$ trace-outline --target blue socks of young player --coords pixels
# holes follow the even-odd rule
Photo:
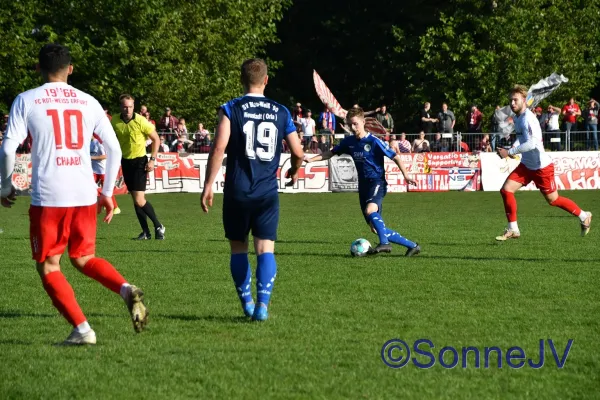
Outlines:
[[[385,224],[381,216],[378,212],[374,212],[369,215],[369,221],[372,225],[376,232],[379,238],[380,244],[387,244],[390,242],[404,246],[408,248],[415,248],[417,244],[405,238],[395,231],[385,227]]]
[[[388,236],[387,238],[386,233],[386,229],[385,224],[381,216],[378,212],[372,212],[368,217],[369,221],[373,227],[376,231],[379,238],[380,244],[389,244]]]
[[[390,242],[404,246],[408,248],[414,248],[418,245],[417,244],[407,239],[402,236],[397,232],[390,229],[386,228],[386,235],[388,238]]]
[[[233,280],[244,311],[247,316],[251,316],[254,311],[254,304],[251,291],[251,270],[247,252],[240,254],[232,254],[230,261],[230,269]]]

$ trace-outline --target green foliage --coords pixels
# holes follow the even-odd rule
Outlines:
[[[164,0],[141,2],[109,0],[83,1],[58,0],[51,2],[28,0],[8,4],[8,13],[0,22],[0,54],[3,58],[3,67],[0,73],[0,93],[3,106],[8,107],[16,94],[39,83],[31,67],[35,64],[38,48],[47,41],[56,41],[69,46],[73,54],[75,70],[70,83],[93,95],[112,110],[117,111],[119,93],[128,92],[135,96],[138,104],[146,103],[154,119],[159,119],[164,107],[169,106],[178,117],[185,117],[189,126],[190,121],[204,121],[209,128],[215,116],[215,108],[228,99],[240,94],[239,67],[244,59],[264,54],[264,45],[277,40],[275,21],[281,18],[284,10],[291,4],[291,0],[261,0],[255,1],[201,0],[193,2],[179,2]],[[6,54],[7,58],[6,69],[4,59]]]
[[[418,68],[427,72],[427,78],[418,92],[423,99],[434,90],[440,91],[454,109],[466,110],[471,102],[483,106],[484,114],[490,115],[496,104],[507,105],[507,94],[510,87],[517,83],[530,85],[553,72],[562,73],[571,80],[548,99],[561,105],[569,97],[573,96],[581,102],[589,98],[591,90],[596,86],[599,75],[597,66],[600,59],[599,47],[600,25],[590,22],[600,15],[600,1],[565,0],[550,2],[542,0],[524,0],[517,2],[498,2],[498,6],[490,8],[489,3],[475,0],[463,0],[447,14],[442,14],[438,25],[430,27],[422,38],[420,49],[423,58],[418,64]],[[592,23],[581,24],[584,20]]]
[[[507,90],[515,83],[530,85],[556,71],[571,79],[547,100],[561,105],[572,95],[581,102],[588,99],[593,88],[598,87],[600,48],[599,0],[521,0],[517,1],[467,0],[446,1],[432,0],[361,2],[357,0],[334,0],[325,3],[314,0],[295,3],[280,24],[281,43],[269,46],[270,57],[282,59],[284,66],[274,82],[278,98],[297,99],[312,108],[321,107],[312,84],[312,68],[317,70],[344,107],[357,103],[369,110],[386,101],[399,129],[416,130],[416,116],[424,101],[430,101],[434,112],[440,110],[442,101],[447,101],[458,118],[457,129],[465,130],[464,118],[469,105],[476,102],[488,118],[496,104],[507,104]]]

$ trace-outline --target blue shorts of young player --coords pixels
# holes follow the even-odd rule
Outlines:
[[[361,209],[366,222],[375,230],[381,243],[376,247],[375,252],[391,252],[390,242],[401,245],[408,248],[405,256],[411,256],[417,254],[420,250],[419,245],[403,237],[397,232],[386,227],[381,215],[382,211],[382,203],[387,191],[387,182],[384,180],[364,180],[359,182],[359,198]],[[377,211],[367,215],[366,211],[368,204],[373,204],[377,205]]]
[[[275,241],[277,237],[277,232],[279,216],[279,198],[277,192],[275,195],[259,199],[241,201],[225,197],[223,205],[223,220],[226,236],[230,241],[247,243],[249,233],[251,232],[254,238]],[[256,282],[257,294],[256,308],[251,291],[251,280],[252,274],[246,246],[245,251],[231,254],[230,263],[231,274],[245,315],[256,321],[265,321],[268,317],[267,308],[269,304],[277,270],[275,258],[272,252],[257,254]]]
[[[387,182],[379,180],[366,180],[359,183],[359,198],[361,210],[367,224],[371,224],[369,217],[365,213],[368,204],[372,203],[377,205],[379,214],[382,214],[382,203],[384,198],[387,193]]]

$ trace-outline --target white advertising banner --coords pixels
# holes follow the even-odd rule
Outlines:
[[[594,151],[586,151],[584,152],[550,152],[548,153],[552,158],[555,170],[555,182],[558,190],[571,190],[600,189],[600,152]],[[481,153],[481,158],[482,180],[483,190],[488,191],[496,191],[500,190],[507,177],[520,164],[520,157],[518,156],[514,159],[509,158],[505,159],[500,159],[496,153]],[[536,190],[535,184],[531,183],[520,190]]]

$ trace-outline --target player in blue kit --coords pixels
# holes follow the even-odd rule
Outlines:
[[[409,178],[406,170],[402,164],[401,159],[387,144],[365,130],[365,122],[364,113],[361,108],[355,107],[348,111],[346,118],[349,123],[354,134],[343,139],[340,144],[336,146],[330,151],[306,160],[307,163],[330,159],[334,155],[349,154],[354,161],[357,170],[360,206],[366,221],[371,227],[372,231],[378,235],[380,243],[374,249],[370,249],[369,254],[376,254],[381,252],[390,253],[392,249],[390,242],[407,247],[406,256],[410,257],[419,254],[421,249],[419,245],[403,237],[397,232],[387,228],[381,216],[383,199],[387,191],[387,183],[385,179],[384,156],[392,159],[401,171],[408,184],[416,185],[415,181]]]
[[[288,174],[291,180],[287,185],[293,185],[297,180],[303,157],[303,150],[289,111],[283,106],[263,96],[268,80],[266,63],[260,59],[250,59],[243,63],[241,69],[241,80],[245,94],[222,105],[219,111],[219,122],[215,139],[209,155],[205,182],[201,200],[203,212],[207,212],[213,201],[213,183],[221,166],[226,151],[227,155],[223,207],[223,220],[225,235],[229,240],[231,249],[230,269],[245,315],[261,322],[268,318],[268,307],[277,270],[274,254],[274,244],[277,234],[279,215],[279,204],[277,175],[282,147],[282,140],[285,139],[291,150],[291,167]],[[252,231],[257,259],[256,279],[257,291],[257,301],[255,305],[251,292],[251,271],[248,256],[248,233]]]

